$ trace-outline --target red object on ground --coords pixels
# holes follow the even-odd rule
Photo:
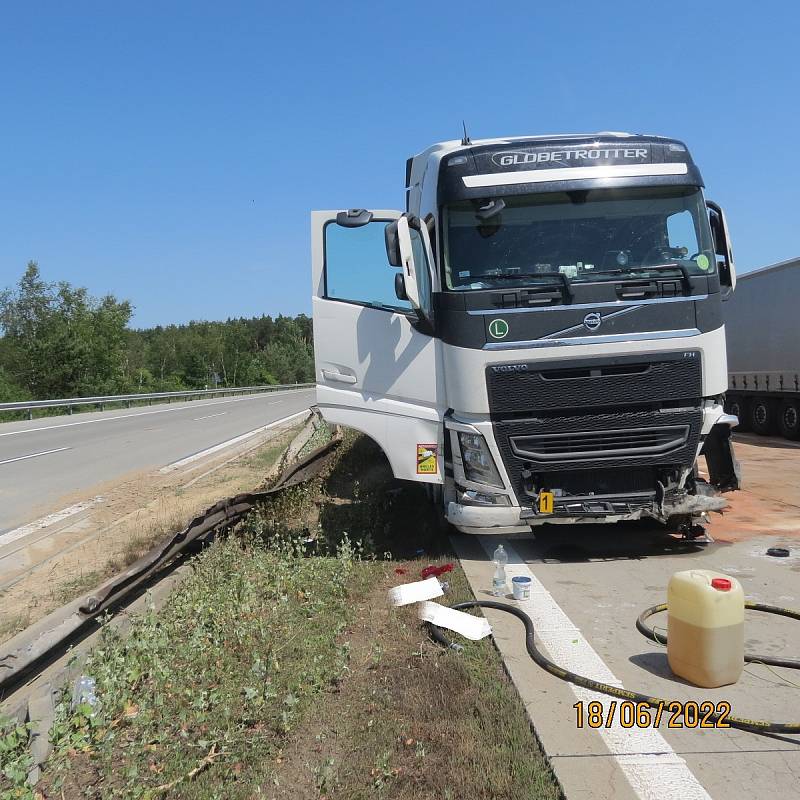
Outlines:
[[[407,574],[407,570],[405,568],[401,568],[397,567],[399,568],[395,568],[395,573],[399,575],[402,575]]]
[[[443,574],[452,571],[455,566],[451,563],[447,563],[441,566],[429,565],[421,571],[421,578],[428,578],[433,576],[438,577]]]
[[[729,579],[725,578],[713,578],[711,582],[711,586],[716,589],[724,591],[729,591],[732,587],[732,583]]]

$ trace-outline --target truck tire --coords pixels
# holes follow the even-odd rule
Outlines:
[[[773,403],[769,398],[756,396],[751,402],[748,416],[751,427],[754,432],[760,435],[769,435],[773,433],[775,429],[776,418],[775,407]]]
[[[725,407],[727,413],[737,416],[739,420],[739,424],[734,430],[738,432],[745,432],[750,430],[748,410],[747,403],[743,397],[734,395],[726,398]]]
[[[795,440],[800,439],[800,401],[796,400],[784,400],[780,406],[778,416],[778,427],[781,435],[788,439]]]

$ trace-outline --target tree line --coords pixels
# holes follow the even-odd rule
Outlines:
[[[229,319],[223,322],[195,322],[142,329],[130,328],[133,305],[109,295],[99,298],[92,297],[87,290],[64,282],[46,282],[35,262],[30,262],[17,284],[0,292],[0,402],[221,387],[309,382],[314,380],[312,325],[307,315]]]

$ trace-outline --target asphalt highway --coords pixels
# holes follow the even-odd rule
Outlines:
[[[128,409],[110,408],[103,412],[68,415],[0,424],[0,545],[4,534],[37,518],[43,508],[57,510],[59,501],[85,492],[102,483],[138,470],[161,468],[218,445],[227,445],[231,440],[308,408],[315,402],[315,390],[295,390],[246,396],[228,397]]]

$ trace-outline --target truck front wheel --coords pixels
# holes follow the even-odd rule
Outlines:
[[[778,418],[778,424],[781,435],[788,439],[795,440],[800,439],[800,402],[796,400],[786,400],[781,403]]]
[[[774,432],[775,424],[775,413],[773,404],[767,397],[757,397],[752,400],[749,411],[749,420],[753,431],[761,435],[769,435]]]

